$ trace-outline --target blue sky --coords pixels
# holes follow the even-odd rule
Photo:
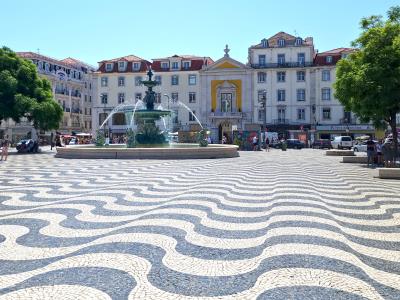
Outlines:
[[[41,54],[61,59],[70,56],[97,66],[97,61],[132,54],[148,59],[179,54],[190,54],[202,56],[210,56],[216,60],[222,57],[225,44],[229,44],[231,57],[243,62],[247,62],[247,50],[249,46],[280,31],[298,35],[302,37],[312,36],[316,47],[320,52],[339,47],[347,47],[359,34],[359,21],[362,17],[377,14],[384,15],[389,7],[400,4],[400,0],[337,0],[333,1],[297,0],[245,0],[207,0],[197,1],[171,0],[167,1],[157,0],[116,0],[112,1],[100,0],[10,0],[1,2],[0,19],[0,45],[5,45],[16,51],[35,51],[39,48]]]

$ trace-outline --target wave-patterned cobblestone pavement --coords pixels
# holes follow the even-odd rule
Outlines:
[[[47,154],[32,156],[11,156],[8,162],[0,164],[0,299],[261,299],[400,299],[400,182],[375,180],[368,169],[358,166],[339,163],[339,158],[324,156],[322,151],[302,150],[302,151],[242,153],[241,157],[232,159],[167,161],[151,160],[61,160]]]

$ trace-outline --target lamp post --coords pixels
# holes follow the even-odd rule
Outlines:
[[[170,101],[170,96],[166,94],[162,95],[166,97],[167,97],[167,108],[169,111]],[[169,116],[168,121],[168,130],[170,130],[170,124],[171,116]]]
[[[262,90],[262,96],[261,103],[263,106],[263,136],[262,134],[263,139],[262,143],[264,146],[266,139],[266,95],[267,91],[266,90]]]

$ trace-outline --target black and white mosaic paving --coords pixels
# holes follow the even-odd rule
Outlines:
[[[358,165],[341,164],[338,157],[325,157],[323,151],[314,150],[241,153],[240,158],[215,160],[67,160],[54,158],[52,154],[10,156],[8,162],[0,162],[0,299],[375,299],[400,299],[400,182],[375,179],[369,170]]]

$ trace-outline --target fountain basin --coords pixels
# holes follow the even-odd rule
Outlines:
[[[145,147],[139,148],[126,148],[125,145],[112,145],[104,147],[97,147],[93,145],[80,145],[64,147],[57,147],[56,157],[60,158],[77,159],[200,159],[223,158],[227,158],[238,157],[238,146],[234,145],[228,145],[212,144],[205,147],[201,147],[196,144],[176,144],[163,147],[153,147],[149,148]]]

